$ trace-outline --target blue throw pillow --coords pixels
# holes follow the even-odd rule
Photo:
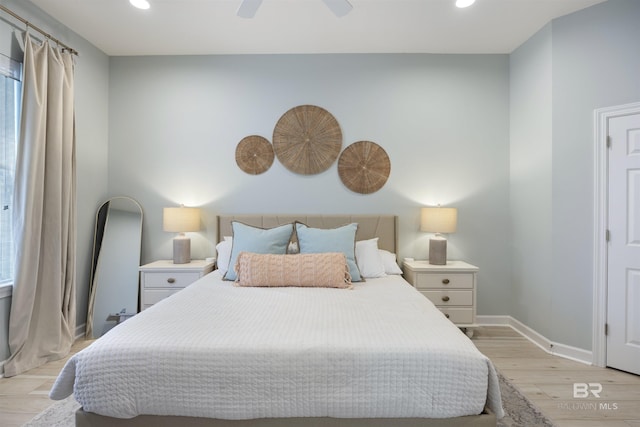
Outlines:
[[[285,254],[292,235],[293,228],[293,224],[287,224],[269,229],[264,229],[247,225],[233,220],[232,225],[233,234],[231,255],[228,269],[224,277],[225,280],[236,280],[237,276],[235,269],[236,261],[239,253],[243,251],[264,254]]]
[[[352,282],[362,281],[361,275],[356,263],[355,256],[355,237],[358,226],[357,222],[333,229],[327,229],[311,228],[302,223],[295,223],[300,253],[342,252],[346,257]]]

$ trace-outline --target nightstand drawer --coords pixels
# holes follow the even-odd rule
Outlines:
[[[183,264],[174,264],[172,260],[159,260],[140,267],[141,281],[141,309],[144,310],[163,299],[190,285],[200,278],[213,270],[214,262],[203,260],[192,260],[191,262]]]
[[[451,322],[462,328],[470,338],[473,334],[473,329],[477,326],[475,322],[476,316],[476,292],[478,267],[459,260],[448,260],[445,265],[432,265],[425,261],[405,259],[403,266],[404,277],[411,284],[424,296],[428,298]]]
[[[470,324],[474,323],[473,310],[472,308],[442,307],[438,307],[440,311],[444,313],[447,318],[456,324]]]
[[[144,275],[144,285],[146,288],[153,287],[181,288],[185,287],[197,280],[201,275],[197,272],[146,272]]]
[[[182,289],[182,288],[178,289],[158,289],[148,290],[148,289],[144,291],[144,302],[147,307],[152,305],[158,302],[167,297],[176,293]]]
[[[460,273],[438,274],[434,274],[416,273],[416,283],[415,285],[417,289],[445,288],[468,289],[473,289],[473,275],[471,274]]]
[[[436,306],[473,306],[473,290],[434,290],[432,291],[421,291],[421,293],[431,300]]]

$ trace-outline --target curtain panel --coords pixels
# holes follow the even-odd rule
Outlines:
[[[13,376],[67,355],[74,340],[76,316],[76,280],[75,275],[76,179],[74,97],[74,64],[72,54],[50,45],[49,41],[39,44],[26,34],[25,41],[23,92],[14,201],[14,237],[16,244],[15,279],[9,324],[9,347],[12,354],[4,366],[4,376]]]

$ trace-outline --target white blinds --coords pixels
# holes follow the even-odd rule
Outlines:
[[[11,78],[15,80],[21,80],[22,70],[22,63],[4,55],[0,53],[0,75]]]

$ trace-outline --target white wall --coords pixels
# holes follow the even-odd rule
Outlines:
[[[75,78],[76,124],[77,198],[77,297],[77,325],[82,326],[86,320],[90,263],[95,213],[107,193],[108,125],[108,57],[92,45],[44,13],[28,1],[11,0],[2,1],[2,4],[80,52],[80,56],[76,59]],[[8,56],[13,56],[21,60],[21,53],[16,37],[22,37],[23,24],[0,11],[0,52]],[[8,320],[10,303],[4,298],[0,304],[0,360],[4,360],[8,354],[6,335],[8,323],[4,324],[4,319]]]
[[[555,20],[511,55],[512,106],[512,160],[523,159],[528,155],[534,156],[533,149],[526,143],[540,144],[539,157],[550,158],[550,163],[542,163],[534,170],[523,172],[518,165],[512,163],[512,223],[514,227],[514,245],[520,249],[514,252],[514,316],[552,341],[584,349],[591,350],[593,302],[594,162],[593,111],[598,108],[640,101],[640,25],[640,2],[633,0],[610,0]],[[518,180],[519,175],[527,176],[528,185]],[[527,226],[539,232],[535,236],[527,232]],[[524,209],[529,195],[531,212]]]
[[[216,213],[390,213],[399,215],[401,257],[426,258],[429,236],[417,231],[420,206],[440,204],[459,207],[459,232],[450,236],[449,257],[463,259],[480,266],[478,311],[482,314],[503,314],[509,305],[509,250],[508,57],[504,55],[275,55],[172,57],[124,57],[110,58],[109,192],[128,195],[140,201],[146,214],[143,235],[143,261],[171,258],[171,234],[161,231],[162,207],[179,204],[204,207],[206,230],[193,236],[192,251],[195,258],[213,255]],[[385,186],[373,195],[351,193],[339,180],[336,164],[320,175],[304,176],[291,173],[276,160],[270,170],[256,177],[243,173],[235,163],[235,147],[247,135],[258,134],[271,139],[275,123],[285,111],[300,104],[314,104],[329,110],[339,122],[344,136],[343,147],[358,140],[371,140],[385,148],[391,160],[391,174]]]

